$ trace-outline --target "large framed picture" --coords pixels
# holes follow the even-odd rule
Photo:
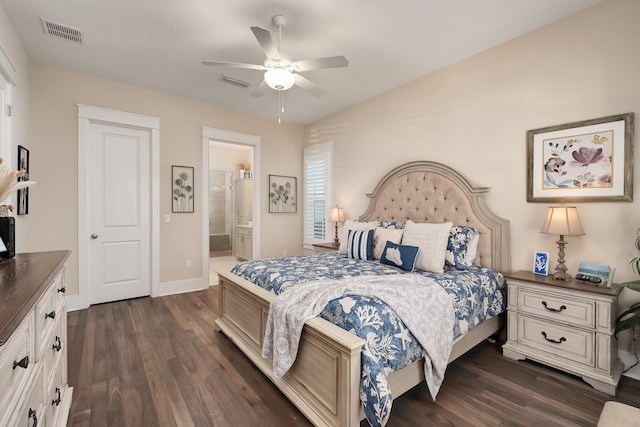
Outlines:
[[[269,213],[293,213],[297,212],[297,177],[274,175],[269,175]]]
[[[527,160],[528,164],[527,187],[527,201],[547,203],[633,201],[633,139],[634,113],[617,115],[527,131]]]
[[[172,165],[172,212],[177,213],[194,213],[194,167],[180,166]]]
[[[18,177],[18,181],[29,181],[29,150],[18,144],[18,154],[17,171],[24,170],[25,172],[22,176]],[[17,215],[27,215],[29,210],[29,188],[17,189]]]

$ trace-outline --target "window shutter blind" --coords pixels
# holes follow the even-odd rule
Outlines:
[[[323,143],[322,145],[306,149],[304,153],[304,175],[305,179],[304,194],[305,198],[304,203],[304,241],[308,244],[327,241],[327,221],[330,193],[330,170],[331,146]]]

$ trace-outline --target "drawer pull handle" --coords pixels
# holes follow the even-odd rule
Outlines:
[[[66,291],[66,287],[62,286],[64,287],[58,289],[57,292],[60,293],[65,293]]]
[[[56,387],[55,390],[56,395],[57,393],[57,398],[53,400],[52,401],[52,405],[59,406],[59,405],[61,402],[61,391],[59,387]]]
[[[560,308],[556,309],[557,308],[552,308],[547,306],[547,302],[546,301],[542,301],[542,306],[543,304],[544,308],[550,311],[556,312],[560,312],[567,309],[568,308],[564,305],[560,306]]]
[[[52,349],[57,351],[58,352],[62,349],[61,340],[59,336],[56,336],[55,341],[57,343],[52,346]]]
[[[37,427],[38,423],[37,414],[36,415],[36,410],[29,408],[28,418],[30,419],[33,418],[33,422],[32,427]]]
[[[45,314],[45,319],[49,318],[54,319],[55,319],[55,311],[52,311],[52,312]]]
[[[25,357],[18,362],[17,363],[14,359],[13,364],[13,369],[17,368],[15,367],[20,367],[26,369],[28,369],[27,368],[29,364],[29,360],[28,356],[25,356]]]
[[[547,335],[545,331],[541,332],[542,335],[545,339],[546,340],[553,343],[559,344],[566,341],[566,339],[565,337],[561,337],[559,340],[555,340],[547,337]]]

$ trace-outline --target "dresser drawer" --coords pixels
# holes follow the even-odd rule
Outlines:
[[[595,333],[561,325],[522,315],[518,317],[518,343],[546,352],[555,357],[560,357],[586,365],[593,367],[595,366],[594,357],[595,357],[594,338]]]
[[[17,413],[13,423],[10,425],[14,425],[18,427],[46,426],[47,424],[45,414],[44,396],[43,371],[39,369],[39,373],[30,388],[25,401]]]
[[[9,399],[15,399],[19,398],[15,392],[22,389],[22,385],[27,379],[35,368],[33,353],[34,344],[33,341],[33,312],[31,312],[14,332],[8,342],[0,348],[0,408],[4,408],[8,406]]]
[[[55,290],[51,285],[37,303],[35,312],[36,320],[36,338],[37,342],[36,355],[37,360],[40,360],[41,356],[40,352],[44,351],[43,346],[48,337],[56,326],[59,315],[58,297],[54,294]]]
[[[519,312],[540,316],[545,318],[568,323],[573,325],[591,328],[595,328],[595,302],[592,300],[581,299],[574,296],[570,297],[558,294],[544,292],[524,287],[518,288],[517,307]]]

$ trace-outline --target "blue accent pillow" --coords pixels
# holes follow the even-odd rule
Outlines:
[[[393,221],[378,221],[378,227],[388,229],[404,229],[405,227],[405,222]]]
[[[360,231],[348,230],[347,249],[347,257],[350,258],[364,260],[373,260],[374,229]]]
[[[445,258],[447,264],[461,270],[468,270],[468,266],[466,261],[466,257],[468,245],[472,238],[477,232],[475,228],[467,226],[453,226],[450,231],[447,246],[447,250]]]
[[[385,248],[380,259],[381,263],[397,267],[409,272],[414,271],[417,257],[419,251],[419,247],[415,246],[402,245],[396,244],[390,241],[387,241]]]

